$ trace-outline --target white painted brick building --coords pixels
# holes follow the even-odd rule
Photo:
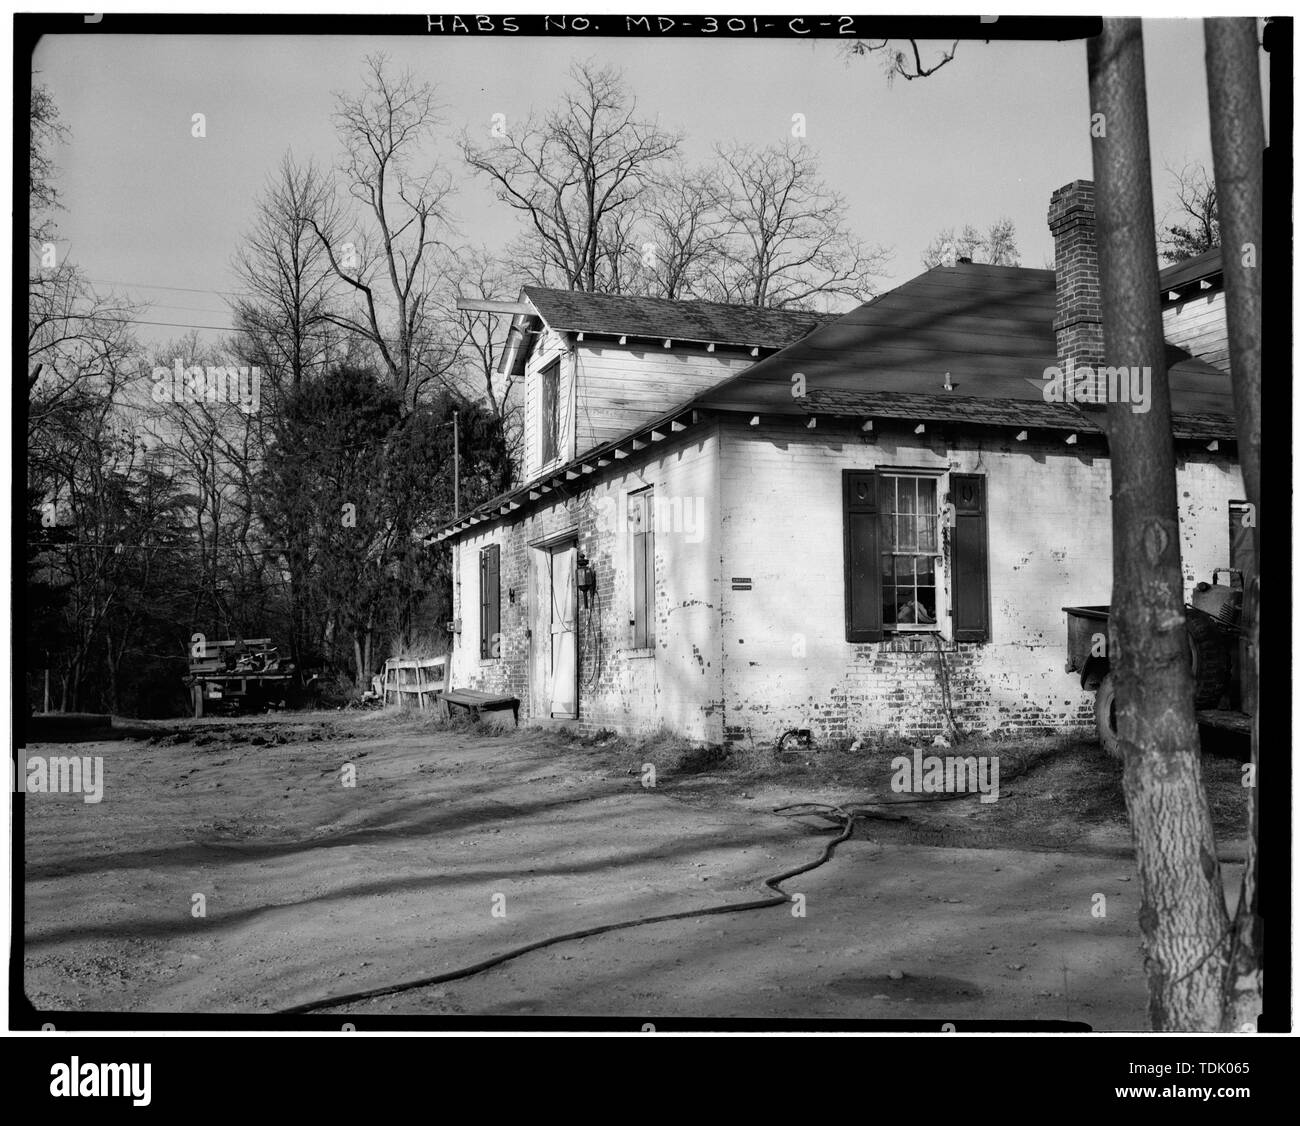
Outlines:
[[[456,621],[450,683],[519,697],[522,719],[639,734],[663,726],[700,741],[769,743],[787,730],[807,728],[820,740],[877,732],[934,736],[957,724],[963,732],[1090,726],[1093,697],[1065,667],[1065,605],[1106,604],[1110,594],[1110,477],[1102,412],[1043,400],[1042,374],[1062,356],[1102,359],[1091,239],[1091,184],[1076,181],[1052,197],[1061,273],[964,264],[934,269],[838,319],[719,305],[525,289],[503,363],[525,383],[525,483],[437,534],[452,549]],[[1231,559],[1230,504],[1245,495],[1236,463],[1230,387],[1223,370],[1170,346],[1185,593]],[[1217,262],[1176,266],[1181,291],[1162,296],[1173,327],[1178,303],[1195,299],[1195,343],[1201,354],[1214,353]]]

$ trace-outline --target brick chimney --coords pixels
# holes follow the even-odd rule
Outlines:
[[[1096,240],[1095,187],[1091,180],[1077,180],[1055,190],[1049,205],[1048,224],[1055,241],[1056,309],[1054,323],[1058,362],[1073,361],[1074,367],[1103,363],[1103,344],[1098,254]]]

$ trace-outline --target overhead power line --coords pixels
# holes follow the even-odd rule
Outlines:
[[[95,284],[126,287],[127,288],[158,289],[194,293],[208,293],[226,296],[253,296],[248,291],[227,291],[216,289],[212,289],[170,286],[162,284],[126,282],[87,277],[87,279]]]

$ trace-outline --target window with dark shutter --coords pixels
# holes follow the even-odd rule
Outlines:
[[[558,358],[541,371],[541,465],[547,465],[557,457],[559,442],[559,361]]]
[[[879,475],[874,471],[844,471],[844,539],[846,618],[846,639],[850,642],[877,641],[883,639],[879,496],[880,486]]]
[[[500,654],[500,582],[499,571],[500,545],[491,545],[481,550],[479,583],[480,605],[480,659],[498,658]]]
[[[938,632],[944,615],[942,572],[938,569],[941,553],[939,478],[932,474],[882,469],[844,472],[844,528],[846,637],[849,642],[878,641],[889,635],[913,632]],[[985,479],[982,475],[952,474],[954,511],[950,537],[951,563],[948,586],[955,641],[984,641],[989,635],[989,613]]]
[[[989,639],[988,546],[986,494],[986,479],[984,475],[968,474],[951,474],[951,496],[953,507],[953,525],[951,529],[953,640],[958,641],[985,641]]]

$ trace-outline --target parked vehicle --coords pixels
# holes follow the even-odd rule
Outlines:
[[[1211,583],[1199,582],[1185,612],[1198,722],[1206,726],[1249,734],[1250,716],[1243,711],[1241,673],[1244,666],[1241,623],[1242,609],[1242,586],[1240,573],[1227,567],[1214,570]],[[1078,671],[1084,689],[1096,689],[1095,716],[1098,736],[1107,753],[1118,754],[1119,739],[1115,711],[1115,680],[1110,664],[1109,606],[1062,607],[1067,616],[1067,671]],[[1220,574],[1232,576],[1228,585],[1218,583]]]
[[[256,711],[275,706],[296,706],[307,698],[317,677],[304,678],[292,660],[281,657],[269,638],[257,638],[204,642],[201,647],[201,655],[190,654],[189,674],[183,682],[190,688],[194,718],[200,718],[208,711]]]

